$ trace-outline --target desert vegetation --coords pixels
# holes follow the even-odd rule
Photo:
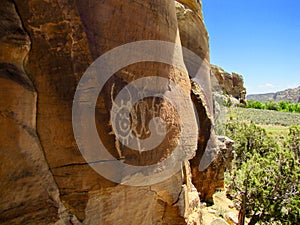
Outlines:
[[[249,100],[246,105],[239,105],[242,107],[258,109],[271,110],[284,112],[299,113],[300,113],[300,103],[294,103],[286,101],[282,101],[278,102],[276,101],[272,101],[262,102],[253,100]]]
[[[300,163],[299,159],[300,145],[300,119],[297,114],[253,109],[231,108],[228,118],[225,124],[225,134],[235,141],[235,156],[233,170],[226,173],[227,192],[229,197],[234,201],[239,212],[239,224],[297,224],[300,220]],[[279,137],[263,127],[267,125],[286,130]]]
[[[288,127],[294,125],[299,125],[300,127],[300,114],[296,113],[281,112],[277,111],[269,110],[264,110],[249,108],[232,107],[226,109],[227,111],[227,116],[229,120],[231,118],[239,121],[250,122],[264,126],[266,125]]]

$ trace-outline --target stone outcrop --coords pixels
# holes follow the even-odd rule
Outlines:
[[[0,224],[7,224],[152,224],[185,224],[189,221],[199,225],[199,219],[188,215],[200,213],[196,209],[199,202],[194,186],[200,191],[202,196],[209,196],[216,190],[215,186],[204,188],[198,177],[199,164],[211,137],[212,117],[212,106],[209,85],[209,66],[204,68],[198,75],[165,63],[151,62],[141,62],[126,66],[111,76],[101,91],[97,100],[95,110],[95,118],[98,135],[111,155],[118,161],[131,165],[143,167],[160,162],[169,157],[178,144],[178,140],[183,136],[185,141],[183,150],[186,156],[181,169],[162,182],[135,186],[126,185],[127,177],[121,177],[119,182],[110,179],[92,169],[91,165],[110,163],[104,160],[86,161],[79,149],[73,133],[72,118],[72,104],[77,85],[85,72],[94,60],[116,47],[133,41],[152,40],[160,40],[178,44],[191,50],[209,65],[208,35],[204,25],[200,1],[138,0],[130,2],[117,0],[92,0],[88,1],[72,0],[45,1],[23,0],[2,0],[0,18],[0,119],[1,123],[0,174]],[[180,87],[183,93],[189,97],[182,102],[188,105],[191,98],[194,102],[198,113],[200,130],[198,135],[195,115],[189,118],[189,124],[183,124],[175,109],[165,100],[154,97],[138,102],[131,111],[131,128],[135,131],[134,135],[146,139],[149,135],[150,125],[145,127],[155,115],[167,121],[168,135],[155,150],[141,152],[133,150],[121,143],[113,131],[110,112],[117,94],[125,86],[135,80],[154,75],[168,79]],[[144,172],[138,172],[129,179],[138,179]],[[166,168],[160,167],[152,173],[158,173]],[[95,88],[92,84],[82,92]],[[184,125],[188,133],[180,133]],[[162,84],[157,84],[156,89],[164,88]],[[174,49],[174,55],[181,55]],[[190,78],[195,78],[191,85]],[[116,171],[105,171],[112,174]],[[130,172],[124,168],[124,173]]]
[[[59,191],[44,155],[39,137],[36,128],[37,107],[36,107],[38,95],[34,85],[25,70],[24,65],[31,48],[31,41],[28,34],[23,27],[21,19],[14,3],[10,1],[3,1],[0,11],[1,23],[0,36],[0,84],[1,90],[0,95],[0,114],[1,132],[0,144],[1,142],[0,155],[1,166],[0,173],[1,180],[0,187],[0,196],[1,200],[0,205],[0,224],[50,224],[62,220],[68,220],[76,223],[77,219],[68,213],[61,201],[59,197]]]
[[[247,95],[247,100],[251,100],[262,101],[262,102],[267,101],[286,101],[290,102],[299,103],[300,101],[300,85],[299,87],[291,89],[288,89],[274,93],[258,94]]]
[[[224,145],[219,142],[214,134],[213,127],[213,116],[214,118],[213,100],[205,93],[211,93],[210,85],[202,85],[211,83],[210,70],[209,46],[208,42],[209,38],[205,26],[202,15],[198,13],[201,9],[201,4],[198,4],[198,10],[190,10],[194,7],[184,1],[179,1],[176,5],[178,24],[182,46],[192,50],[196,54],[203,60],[202,64],[195,71],[201,71],[201,76],[196,75],[198,74],[189,73],[192,79],[192,90],[191,95],[197,111],[199,116],[199,130],[198,145],[195,157],[190,160],[192,178],[192,182],[199,192],[201,201],[206,201],[212,203],[213,195],[216,190],[224,188],[224,163],[222,160],[222,152],[224,152]],[[199,166],[203,159],[209,155],[212,155],[211,164],[201,170]],[[228,150],[230,153],[231,149],[228,145]]]
[[[244,84],[243,78],[242,76],[236,73],[229,73],[217,66],[213,65],[211,65],[211,74],[213,82],[213,87],[215,91],[222,91],[224,95],[225,94],[230,95],[237,99],[245,99],[246,93],[246,87],[245,89]]]
[[[203,59],[208,64],[210,60],[209,55],[209,45],[208,40],[209,42],[208,34],[203,20],[201,4],[194,3],[197,1],[195,0],[181,0],[176,2],[176,9],[178,24],[180,35],[181,42],[183,46],[192,51]],[[198,6],[193,8],[193,4],[195,4]]]

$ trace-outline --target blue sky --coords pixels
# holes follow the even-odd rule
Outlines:
[[[220,66],[228,72],[236,72],[243,75],[245,85],[247,89],[247,94],[272,92],[300,86],[300,0],[202,0],[205,24],[209,33],[210,39],[211,63]]]

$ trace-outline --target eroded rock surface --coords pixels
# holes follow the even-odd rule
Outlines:
[[[222,147],[218,141],[214,131],[214,120],[213,116],[214,112],[213,105],[213,101],[207,93],[211,93],[210,85],[206,85],[211,83],[211,71],[209,53],[209,38],[205,26],[202,14],[198,12],[201,11],[201,4],[197,4],[197,11],[192,5],[197,1],[179,1],[176,5],[179,30],[182,46],[192,50],[194,53],[202,59],[201,63],[192,71],[189,74],[192,80],[192,84],[191,95],[198,115],[199,125],[198,144],[196,154],[194,158],[190,160],[192,179],[193,184],[197,189],[199,193],[201,201],[212,202],[212,197],[216,190],[223,188],[224,185],[223,180],[224,167],[220,161]]]
[[[72,107],[75,91],[79,81],[90,64],[100,56],[116,47],[133,41],[152,40],[160,40],[178,44],[196,53],[209,66],[208,36],[203,21],[200,2],[194,0],[177,2],[168,0],[157,1],[149,0],[123,1],[99,0],[82,1],[76,0],[41,1],[28,0],[3,0],[1,4],[0,41],[0,119],[1,123],[0,172],[1,181],[0,188],[0,224],[160,224],[186,224],[188,220],[199,224],[199,218],[189,218],[190,214],[199,213],[195,208],[198,200],[192,181],[196,188],[202,191],[197,172],[201,158],[205,151],[207,143],[211,136],[212,110],[209,75],[209,67],[205,66],[203,71],[193,74],[188,71],[164,63],[152,62],[140,62],[124,67],[113,75],[104,86],[97,100],[95,116],[98,134],[111,155],[120,161],[137,166],[145,166],[161,162],[166,158],[170,157],[181,136],[185,136],[184,149],[186,157],[181,169],[162,182],[146,186],[133,186],[121,185],[123,178],[118,182],[107,179],[92,169],[79,150],[74,136],[72,124]],[[133,150],[120,143],[112,129],[110,114],[117,93],[134,80],[149,76],[158,76],[173,81],[189,97],[192,90],[190,78],[195,78],[200,84],[201,95],[195,93],[182,102],[187,105],[193,99],[200,121],[200,130],[198,134],[195,115],[190,116],[190,124],[184,124],[174,108],[165,100],[157,98],[148,98],[135,105],[131,112],[131,123],[137,137],[145,138],[149,136],[149,126],[145,126],[155,115],[167,121],[168,135],[157,149],[143,152]],[[183,126],[190,129],[188,133],[181,133]],[[170,59],[181,54],[176,49]],[[149,88],[161,88],[161,83]],[[96,159],[93,163],[107,163]]]
[[[44,155],[39,137],[36,130],[37,104],[37,92],[31,80],[24,69],[28,54],[31,48],[31,42],[28,34],[23,26],[15,4],[10,1],[3,1],[1,6],[0,51],[0,86],[1,90],[0,95],[0,121],[2,134],[0,141],[1,145],[0,152],[1,167],[0,172],[1,181],[0,186],[0,224],[49,224],[61,221],[78,221],[75,217],[67,212],[59,197],[59,191]]]
[[[213,65],[211,65],[211,70],[212,76],[217,79],[216,80],[214,86],[217,88],[219,88],[223,91],[223,95],[224,94],[230,95],[237,99],[245,99],[246,97],[246,87],[245,89],[244,84],[243,78],[242,76],[236,73],[229,73],[220,67]]]
[[[265,102],[266,101],[285,101],[297,103],[300,103],[300,86],[296,88],[294,88],[288,89],[274,93],[258,94],[247,95],[247,100],[253,100]]]

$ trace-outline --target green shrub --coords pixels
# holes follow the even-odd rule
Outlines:
[[[269,101],[271,102],[266,102],[265,105],[267,110],[271,110],[280,111],[281,110],[280,105],[280,103],[273,101]]]
[[[246,108],[263,109],[270,110],[287,112],[300,113],[300,103],[294,103],[285,101],[277,102],[275,101],[261,102],[253,100],[248,100],[247,103]],[[244,107],[246,106],[237,105],[240,107]]]
[[[300,135],[300,126],[292,126],[286,141],[286,145],[277,144],[278,140],[275,140],[267,134],[265,130],[252,123],[248,124],[230,120],[226,125],[226,134],[235,141],[235,149],[236,153],[234,170],[228,190],[229,195],[232,197],[239,207],[239,224],[244,224],[246,215],[249,219],[249,224],[254,224],[258,223],[263,224],[296,224],[300,219],[300,175],[299,157]]]
[[[292,151],[294,154],[295,159],[298,161],[300,161],[300,126],[292,126],[289,128],[288,141],[287,139],[288,146]]]
[[[253,100],[249,100],[247,103],[247,108],[263,109],[265,109],[265,104],[262,102],[255,101]]]

